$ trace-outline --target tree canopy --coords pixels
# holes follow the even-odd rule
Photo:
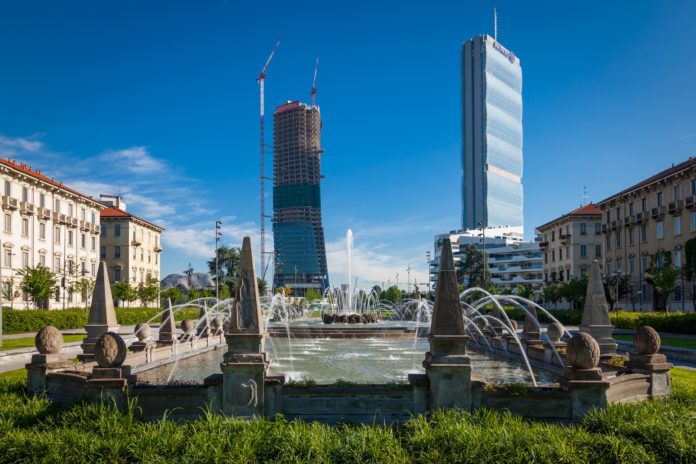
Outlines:
[[[21,290],[30,296],[35,308],[39,306],[44,306],[46,302],[55,289],[57,283],[55,275],[46,267],[39,264],[35,267],[26,267],[17,272],[22,276]]]

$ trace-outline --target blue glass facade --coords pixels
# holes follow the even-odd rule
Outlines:
[[[483,225],[487,227],[509,226],[523,228],[523,195],[522,178],[523,174],[522,87],[522,74],[519,59],[488,36],[479,36],[464,43],[462,50],[462,106],[463,112],[462,135],[463,142],[462,155],[462,221],[464,229],[474,229]]]

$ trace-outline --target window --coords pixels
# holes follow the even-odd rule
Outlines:
[[[40,254],[42,255],[39,255],[39,263],[40,265],[45,267],[46,265],[46,256],[44,254]]]
[[[102,224],[100,228],[100,233],[101,237],[106,237],[107,233],[106,229],[106,225]]]
[[[552,262],[555,262],[555,250],[552,250]]]
[[[610,211],[606,211],[606,222],[609,223],[610,223],[611,219],[610,218]]]
[[[629,212],[628,215],[631,216],[634,214],[634,206],[633,202],[630,202],[628,208]]]
[[[580,234],[582,235],[586,235],[587,231],[587,224],[583,222],[584,223],[580,223]]]
[[[586,245],[581,245],[580,248],[580,256],[583,257],[587,257],[587,249]]]
[[[22,228],[21,233],[22,231],[22,236],[27,237],[29,236],[29,222],[27,218],[22,218]]]
[[[600,258],[601,258],[602,254],[601,249],[601,245],[595,245],[595,257]]]
[[[621,209],[622,208],[618,207],[616,209],[616,219],[618,222],[621,218]]]
[[[56,273],[60,271],[60,263],[61,265],[60,257],[56,257],[54,260],[54,272]]]
[[[92,277],[96,277],[96,265],[97,264],[93,263],[91,265],[91,271]]]
[[[555,230],[554,230],[552,231],[551,232],[551,241],[555,241]]]
[[[69,216],[73,216],[73,204],[69,203],[68,206],[68,214]]]
[[[658,240],[661,239],[663,239],[663,223],[662,221],[658,221],[656,224],[656,235]]]
[[[635,259],[633,256],[629,258],[629,273],[633,274],[635,271]]]
[[[81,246],[82,248],[86,248],[86,236],[85,234],[81,234]]]
[[[120,236],[121,234],[121,224],[115,224],[114,227],[114,236]]]
[[[611,275],[611,263],[607,263],[606,266],[606,275],[609,276]]]
[[[692,232],[696,231],[696,212],[692,212],[690,215],[691,219],[691,230]]]
[[[696,179],[692,179],[694,180],[691,180],[691,191],[692,195],[696,195]]]
[[[155,264],[158,264],[158,253],[155,253]]]
[[[659,253],[658,255],[657,253],[657,265],[658,269],[662,270],[664,268],[665,262],[665,256],[663,253]]]
[[[140,259],[141,262],[144,261],[144,252],[141,248]]]
[[[4,266],[7,268],[11,268],[12,266],[12,252],[10,249],[6,249],[5,252],[4,256],[5,256],[4,262]]]
[[[12,218],[11,214],[7,213],[4,216],[4,231],[7,232],[11,232]]]
[[[682,264],[682,254],[681,250],[675,250],[673,254],[673,264],[677,267],[681,268]]]
[[[45,194],[41,193],[39,195],[39,205],[41,208],[45,208]]]
[[[121,247],[119,246],[115,246],[114,249],[114,258],[120,258],[121,256]]]
[[[681,199],[681,187],[678,185],[673,187],[673,201],[677,201]]]
[[[642,225],[641,228],[641,241],[645,242],[646,240],[647,242],[647,225]]]
[[[618,230],[616,233],[616,249],[621,248],[621,234]]]
[[[73,232],[72,230],[68,230],[68,245],[71,246],[73,245]]]
[[[152,252],[148,251],[148,263],[151,263],[151,253]]]
[[[28,202],[28,190],[26,187],[22,187],[22,201],[24,202]]]
[[[663,206],[663,194],[662,192],[658,192],[657,195],[657,206]]]
[[[39,237],[40,239],[45,240],[46,236],[46,224],[42,222],[40,223],[39,224]]]
[[[134,228],[132,236],[132,240],[135,241],[137,240],[136,231]]]
[[[673,225],[674,235],[676,236],[681,234],[681,217],[679,216],[675,217],[674,216],[674,221]]]
[[[107,258],[106,247],[107,246],[100,246],[100,257],[101,259],[105,259]]]
[[[80,217],[81,220],[84,221],[86,220],[86,210],[83,208],[81,208]]]
[[[647,270],[648,266],[648,256],[642,256],[641,259],[641,269],[643,272]]]
[[[601,233],[601,223],[595,223],[595,235],[600,235]]]
[[[11,196],[11,183],[7,180],[5,180],[4,185],[4,194],[7,196]]]
[[[641,210],[642,212],[646,212],[647,210],[647,198],[642,198],[641,201]]]
[[[121,268],[119,267],[115,267],[114,270],[114,281],[116,282],[120,282],[121,280]]]
[[[544,253],[544,262],[547,263],[548,263],[548,253]]]
[[[559,261],[562,261],[563,259],[563,249],[561,249],[563,248],[559,249]]]
[[[91,237],[91,250],[94,251],[96,250],[96,239],[95,237]]]
[[[92,224],[96,224],[96,215],[94,211],[92,211],[91,214],[91,222]]]
[[[60,213],[60,208],[61,206],[60,201],[59,199],[55,199],[55,212]]]
[[[22,253],[22,267],[24,268],[29,267],[29,253],[25,251],[23,252]]]
[[[611,250],[611,237],[608,233],[606,239],[606,247],[607,251]]]

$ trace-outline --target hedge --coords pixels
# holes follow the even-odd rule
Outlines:
[[[87,323],[87,312],[82,308],[74,308],[63,310],[15,310],[3,308],[3,334],[10,334],[36,332],[49,324],[61,330],[82,328]],[[158,316],[162,308],[116,308],[116,317],[119,325],[134,325],[140,322],[149,322],[158,323],[162,318]],[[176,320],[191,319],[197,319],[199,310],[195,308],[188,308],[178,312],[175,317]]]

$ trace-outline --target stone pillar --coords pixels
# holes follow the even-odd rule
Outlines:
[[[529,312],[525,314],[522,337],[523,341],[528,345],[542,345],[542,342],[540,338],[540,331],[538,321],[538,317],[535,305],[528,304],[527,311]]]
[[[609,359],[616,355],[617,344],[612,335],[614,327],[611,323],[609,315],[609,306],[606,300],[599,263],[596,259],[590,269],[587,291],[581,324],[579,328],[580,332],[586,333],[590,335],[595,339],[599,346],[602,359]]]
[[[158,343],[162,344],[171,345],[177,343],[175,319],[172,307],[171,299],[168,299],[168,304],[163,314],[162,322],[159,329],[158,339]]]
[[[265,334],[264,320],[260,304],[250,238],[244,237],[240,260],[240,269],[237,293],[231,317],[229,333],[225,334],[228,350],[221,365],[223,375],[222,396],[222,409],[225,414],[242,417],[262,416],[265,412],[265,374],[269,363],[264,350]]]
[[[65,369],[71,367],[72,363],[62,354],[60,353],[64,342],[62,334],[58,329],[52,326],[46,326],[37,333],[35,337],[35,345],[39,354],[33,355],[30,363],[25,365],[27,372],[27,381],[28,393],[34,395],[40,395],[47,391],[46,375],[49,371]]]
[[[567,363],[563,376],[560,380],[560,384],[569,390],[571,395],[571,420],[576,421],[581,419],[593,408],[605,409],[608,404],[607,391],[610,385],[609,381],[604,379],[601,369],[597,367],[600,359],[600,347],[594,338],[588,334],[580,332],[574,335],[568,343],[566,359]]]
[[[94,357],[99,367],[93,367],[91,376],[85,384],[85,396],[93,402],[115,403],[119,409],[123,409],[126,403],[126,396],[130,375],[130,366],[123,366],[127,353],[127,348],[123,339],[116,333],[108,332],[100,337],[95,345]]]
[[[106,263],[100,262],[87,323],[84,327],[87,333],[87,337],[83,341],[81,347],[84,353],[79,355],[78,359],[83,362],[93,361],[94,357],[94,349],[96,341],[104,334],[108,332],[112,332],[117,333],[119,328],[116,317]]]
[[[429,381],[429,401],[431,410],[452,407],[469,409],[471,405],[471,362],[465,351],[468,340],[464,319],[458,292],[458,288],[450,240],[444,239],[442,246],[438,276],[438,281],[429,337],[430,349],[426,354],[423,364]]]
[[[629,359],[625,366],[627,368],[634,372],[650,375],[650,389],[649,393],[651,397],[658,397],[665,396],[671,393],[671,378],[669,372],[673,365],[667,362],[666,356],[658,353],[661,343],[660,335],[651,326],[644,326],[638,329],[634,337],[634,348],[636,352],[629,355]]]

